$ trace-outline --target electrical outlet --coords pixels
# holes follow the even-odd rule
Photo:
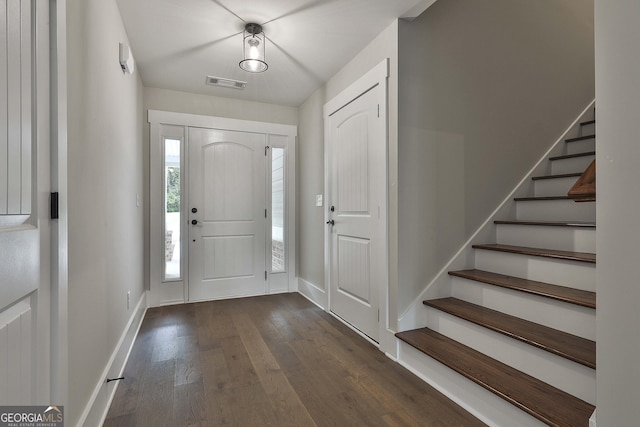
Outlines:
[[[131,309],[130,308],[130,291],[127,291],[127,310]]]

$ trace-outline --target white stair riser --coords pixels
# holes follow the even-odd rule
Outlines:
[[[558,200],[538,200],[518,201],[516,204],[516,217],[518,220],[541,221],[578,221],[595,222],[596,214],[596,205],[592,202],[578,202],[568,199],[562,199]]]
[[[419,351],[410,345],[400,341],[399,348],[399,363],[458,404],[488,425],[499,427],[549,427],[540,421],[470,380],[457,373],[443,364]]]
[[[581,126],[581,135],[590,135],[595,134],[596,130],[596,124],[594,123],[592,124]]]
[[[559,301],[553,299],[535,295],[456,277],[453,277],[452,296],[465,301],[546,326],[588,339],[595,340],[595,327],[596,323],[595,310],[585,307]]]
[[[580,177],[566,177],[562,178],[544,179],[534,181],[534,195],[539,197],[542,196],[561,196],[566,195],[579,178]]]
[[[595,253],[596,247],[596,237],[595,228],[583,227],[537,226],[527,225],[497,224],[497,242],[501,244],[571,251]]]
[[[475,268],[492,272],[538,281],[595,292],[595,264],[581,262],[561,260],[549,258],[529,256],[485,250],[474,250]]]
[[[565,142],[565,154],[575,154],[587,152],[595,151],[596,144],[595,142],[595,138],[592,138],[584,140],[569,142]]]
[[[520,341],[432,308],[430,308],[428,315],[428,327],[490,357],[528,374],[566,392],[595,405],[595,371],[589,368]]]
[[[562,174],[580,172],[584,172],[591,162],[594,160],[595,156],[591,155],[589,156],[584,156],[558,160],[551,161],[551,174],[555,175],[558,174]]]

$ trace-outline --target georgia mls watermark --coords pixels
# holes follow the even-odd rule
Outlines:
[[[64,421],[63,406],[0,406],[0,427],[64,427]]]

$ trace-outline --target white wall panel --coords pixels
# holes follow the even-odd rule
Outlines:
[[[20,25],[20,1],[14,0],[8,0],[7,5],[7,81],[8,86],[7,95],[8,110],[7,121],[8,125],[7,173],[8,178],[7,199],[7,214],[20,214],[20,209],[21,188],[19,180],[21,173],[20,169],[21,161],[21,137],[20,132],[21,128],[20,87],[21,57],[20,40],[21,36]]]
[[[18,0],[7,0],[0,8],[0,67],[0,170],[4,172],[0,178],[0,215],[30,214],[31,210],[32,152],[32,78],[32,32],[31,2]]]
[[[347,236],[338,236],[338,290],[343,291],[365,303],[371,302],[370,281],[370,241],[367,239],[356,238]]]
[[[223,142],[205,146],[202,153],[204,160],[203,168],[205,187],[211,188],[216,197],[205,197],[204,219],[208,221],[240,220],[251,221],[253,217],[253,154],[250,149],[239,144]]]
[[[8,99],[7,68],[8,63],[7,56],[7,7],[0,7],[0,171],[7,171],[8,161],[7,155],[8,151],[8,143],[7,139],[8,131],[8,124],[7,120],[8,116],[8,103],[5,101]],[[7,196],[8,182],[6,173],[0,173],[0,215],[5,215],[7,212]]]
[[[203,238],[204,244],[204,271],[203,280],[219,279],[248,276],[254,276],[254,262],[253,249],[255,242],[254,236],[226,236],[222,237],[207,237]]]
[[[15,180],[20,182],[20,203],[19,212],[22,214],[30,214],[31,208],[32,153],[32,117],[35,113],[32,109],[32,50],[33,50],[31,37],[32,25],[30,2],[19,0],[12,0],[20,2],[21,10],[20,45],[20,134],[20,176],[16,176]]]
[[[338,194],[338,207],[341,212],[360,213],[368,213],[368,172],[368,114],[357,114],[344,121],[338,128],[336,145]]]
[[[8,341],[8,333],[6,325],[1,327],[0,328],[0,396],[0,403],[4,404],[8,404],[8,397],[9,393],[8,386],[8,350],[9,346]]]
[[[32,322],[31,298],[28,297],[0,313],[0,405],[25,404],[31,403],[33,396],[32,365],[33,361],[32,346],[35,331]]]

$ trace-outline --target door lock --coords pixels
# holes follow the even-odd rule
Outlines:
[[[333,219],[328,221],[327,220],[326,224],[335,225],[335,221]]]
[[[192,214],[193,213],[197,213],[198,209],[197,211],[197,207],[196,209],[195,207],[191,209]]]

